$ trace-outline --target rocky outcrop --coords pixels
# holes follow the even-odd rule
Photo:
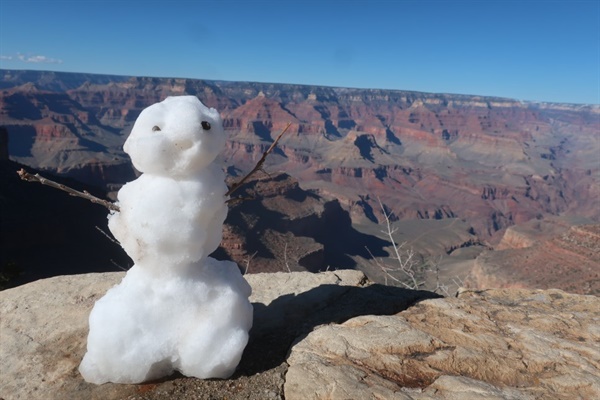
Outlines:
[[[461,291],[456,298],[426,300],[394,316],[361,316],[339,325],[331,325],[318,328],[294,346],[288,359],[289,367],[286,377],[285,392],[286,399],[363,399],[367,398],[406,399],[548,399],[597,398],[600,394],[600,352],[597,346],[600,336],[600,298],[571,295],[558,290],[541,291],[521,290]]]
[[[307,270],[313,272],[323,271],[329,269],[353,268],[357,266],[352,256],[369,257],[365,246],[369,246],[371,252],[379,257],[386,254],[384,248],[389,243],[372,235],[361,233],[354,229],[348,212],[343,209],[337,200],[329,200],[313,192],[302,189],[297,180],[284,173],[278,173],[271,176],[265,175],[252,179],[233,195],[246,200],[231,207],[224,226],[224,237],[218,255],[233,260],[251,273]]]
[[[542,239],[522,248],[514,246],[500,250],[484,252],[476,258],[474,266],[465,281],[465,285],[472,288],[500,287],[507,288],[513,287],[520,288],[557,288],[574,293],[600,295],[600,225],[594,224],[573,226],[568,229],[564,227],[564,232],[548,239]],[[509,245],[510,241],[503,241],[504,246]],[[562,231],[556,227],[557,232]]]
[[[597,398],[600,394],[600,354],[596,345],[600,340],[600,302],[597,297],[568,294],[558,290],[507,290],[461,291],[456,298],[440,298],[432,293],[406,290],[369,283],[361,272],[347,270],[315,274],[305,273],[250,274],[247,278],[253,289],[254,323],[250,340],[236,374],[228,380],[201,380],[175,375],[164,380],[137,385],[106,384],[98,386],[86,383],[76,370],[85,350],[88,315],[95,301],[122,278],[122,273],[92,274],[55,277],[0,292],[0,332],[2,339],[0,350],[0,397],[6,400],[21,399],[203,399],[218,398],[241,399],[338,399],[390,398],[407,399],[472,399],[479,398],[546,399]]]
[[[517,249],[530,247],[536,243],[536,238],[533,237],[525,232],[523,232],[514,226],[510,226],[512,227],[507,228],[500,242],[496,247],[497,250],[509,249],[510,248]]]
[[[254,323],[249,342],[237,373],[228,381],[202,381],[176,375],[164,382],[152,382],[141,385],[91,385],[82,380],[77,369],[85,350],[87,331],[87,319],[94,302],[123,277],[123,273],[92,274],[64,276],[42,280],[0,292],[0,331],[2,338],[0,349],[0,397],[6,400],[21,399],[121,399],[141,396],[145,399],[174,399],[197,398],[198,393],[203,393],[203,398],[264,399],[272,396],[278,398],[282,390],[286,354],[295,338],[322,324],[342,322],[357,315],[372,313],[394,314],[421,299],[436,296],[427,292],[416,292],[368,285],[363,273],[348,270],[317,274],[305,273],[283,273],[248,275],[247,278],[253,289]]]
[[[547,217],[543,219],[535,219],[509,227],[505,232],[498,245],[494,247],[495,250],[516,249],[531,247],[550,238],[559,236],[565,233],[572,227],[580,225],[586,225],[593,224],[593,221],[585,217],[574,215],[565,215],[556,217]]]

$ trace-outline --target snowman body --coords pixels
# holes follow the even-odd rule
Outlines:
[[[80,372],[87,381],[100,384],[106,382],[137,383],[166,376],[177,370],[186,375],[201,378],[226,378],[232,374],[240,360],[252,323],[252,307],[248,299],[251,289],[234,262],[216,260],[208,257],[218,246],[222,238],[222,226],[227,214],[225,175],[215,160],[224,147],[225,137],[218,112],[203,105],[195,96],[181,96],[168,98],[147,108],[140,114],[124,147],[136,168],[143,173],[138,179],[123,186],[118,194],[119,212],[109,215],[109,228],[135,263],[121,283],[108,291],[104,297],[97,301],[90,315],[87,352],[80,366]]]
[[[177,180],[169,177],[144,174],[134,181],[126,184],[118,193],[120,212],[109,216],[109,229],[134,261],[136,265],[141,264],[159,274],[172,274],[190,263],[204,258],[217,248],[222,238],[222,226],[227,213],[224,197],[226,190],[223,172],[217,167],[197,174],[197,179]],[[220,181],[214,177],[219,176]],[[208,182],[214,180],[219,182]]]

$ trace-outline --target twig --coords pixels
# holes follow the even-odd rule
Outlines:
[[[255,200],[255,198],[253,197],[236,197],[234,198],[229,199],[225,202],[230,206],[232,206],[236,204],[241,203],[246,201]]]
[[[124,271],[126,271],[130,268],[125,268],[123,267],[112,259],[110,259],[111,263],[120,269]]]
[[[116,211],[120,211],[120,207],[111,202],[99,198],[92,195],[86,191],[81,192],[43,177],[38,174],[33,175],[22,169],[16,172],[23,181],[36,182],[67,192],[69,195],[86,199],[94,203],[102,205],[110,210]],[[281,138],[292,124],[290,122],[265,152],[252,170],[238,182],[233,184],[231,188],[225,194],[226,197],[232,194],[241,186],[255,173],[259,170],[262,170],[262,167],[267,157],[274,149]],[[234,204],[248,199],[246,198],[232,198],[226,201],[227,204]]]
[[[110,235],[100,228],[101,227],[95,226],[96,229],[101,233],[109,240],[114,243],[120,246],[121,246],[121,243],[119,242]]]
[[[288,272],[291,272],[291,270],[288,263],[287,258],[287,242],[285,243],[284,252],[284,261],[285,265],[287,268]]]
[[[116,211],[120,211],[119,207],[113,203],[99,198],[92,195],[86,191],[81,192],[71,188],[63,184],[58,183],[43,177],[38,174],[33,175],[27,172],[23,169],[20,169],[17,173],[21,179],[27,181],[32,182],[36,182],[67,192],[69,195],[86,199],[94,203],[102,205],[110,210]]]
[[[394,259],[398,262],[399,268],[393,270],[399,270],[405,274],[411,281],[412,286],[416,291],[420,285],[416,280],[414,268],[415,264],[414,258],[414,252],[412,248],[410,248],[404,251],[404,258],[400,252],[406,243],[406,242],[399,244],[396,242],[393,235],[397,230],[392,228],[390,219],[393,213],[387,213],[383,204],[378,197],[378,201],[386,222],[386,231],[383,231],[391,241],[395,255]]]
[[[226,196],[229,196],[235,192],[239,187],[245,183],[247,179],[259,170],[261,170],[266,158],[273,150],[276,146],[281,137],[282,137],[291,125],[290,121],[285,128],[278,136],[268,149],[264,152],[262,156],[258,162],[252,170],[238,182],[233,184],[231,188],[227,191]],[[228,203],[234,200],[236,199],[229,199]]]
[[[445,296],[447,297],[451,297],[451,294],[449,292],[449,286],[440,282],[440,270],[439,265],[441,261],[442,257],[440,254],[440,256],[429,271],[427,272],[432,272],[435,274],[436,286],[431,290],[435,293],[441,293]]]
[[[250,263],[254,257],[255,257],[258,252],[259,251],[255,251],[252,255],[247,257],[245,261],[246,264],[244,274],[242,275],[247,275],[249,269]]]
[[[415,253],[412,247],[407,249],[405,248],[406,242],[398,244],[393,236],[397,229],[392,227],[391,220],[393,213],[388,213],[380,199],[378,197],[378,201],[386,223],[386,230],[380,231],[387,236],[391,242],[394,254],[388,257],[398,263],[397,266],[390,266],[382,260],[378,260],[367,247],[365,247],[371,258],[375,263],[375,265],[381,269],[384,275],[385,285],[388,285],[388,278],[408,289],[418,290],[424,283],[417,280],[415,268],[417,267],[417,262],[415,259]],[[406,279],[401,279],[393,275],[393,273],[402,273]],[[403,280],[410,280],[408,283]]]

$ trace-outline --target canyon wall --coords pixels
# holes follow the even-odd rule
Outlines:
[[[384,223],[384,213],[399,221],[461,220],[466,226],[464,243],[444,242],[439,248],[461,247],[466,243],[478,243],[489,247],[497,245],[508,227],[560,215],[574,215],[600,222],[600,105],[532,103],[493,97],[262,83],[212,81],[177,78],[126,77],[31,71],[0,70],[0,124],[8,135],[8,151],[10,159],[52,174],[69,177],[104,189],[113,200],[119,187],[137,175],[121,146],[142,109],[171,95],[194,95],[221,112],[229,140],[223,159],[232,182],[249,171],[288,123],[290,128],[264,166],[270,174],[288,173],[304,192],[296,203],[312,209],[313,217],[292,216],[293,196],[284,201],[288,189],[295,192],[287,179],[274,179],[266,186],[282,184],[282,192],[271,198],[269,205],[249,204],[231,212],[246,231],[230,226],[226,231],[223,251],[238,262],[249,260],[256,251],[265,255],[264,270],[288,269],[279,255],[285,254],[316,270],[330,266],[329,244],[315,233],[297,227],[294,244],[284,237],[285,220],[265,231],[251,228],[261,226],[242,217],[253,213],[243,207],[264,211],[270,207],[269,215],[291,214],[290,219],[305,225],[309,221],[349,229]],[[280,246],[269,250],[248,243],[251,232],[273,234],[269,242]],[[426,231],[431,243],[436,242],[436,228]],[[327,207],[341,211],[322,213]],[[293,248],[302,249],[293,256]]]
[[[298,179],[302,186],[336,198],[350,211],[354,221],[381,219],[377,197],[400,219],[458,217],[469,221],[478,236],[490,238],[507,227],[544,214],[575,213],[596,219],[600,218],[598,199],[600,174],[596,157],[599,151],[600,110],[598,106],[528,103],[503,98],[382,90],[352,89],[296,85],[157,78],[133,78],[2,70],[3,81],[0,108],[2,124],[10,135],[9,147],[11,159],[42,169],[69,176],[113,190],[136,175],[121,147],[139,112],[145,107],[170,95],[192,94],[221,112],[229,137],[225,159],[228,164],[246,172],[258,159],[277,133],[290,123],[289,133],[282,139],[278,151],[268,159],[268,168],[287,172]]]

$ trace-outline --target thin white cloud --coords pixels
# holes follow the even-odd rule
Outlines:
[[[18,52],[16,56],[10,55],[0,55],[0,60],[11,61],[19,61],[27,63],[38,63],[57,64],[61,64],[63,61],[59,59],[52,58],[41,55],[24,55]]]

